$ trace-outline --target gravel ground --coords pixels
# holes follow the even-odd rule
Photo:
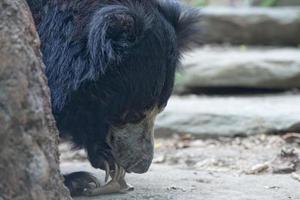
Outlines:
[[[223,138],[219,139],[195,140],[190,135],[180,136],[175,136],[169,139],[165,139],[161,138],[156,140],[156,155],[153,164],[148,173],[142,175],[132,174],[127,174],[127,179],[130,184],[134,185],[135,190],[126,194],[121,194],[107,195],[89,198],[83,197],[74,198],[77,200],[98,199],[114,200],[145,199],[157,200],[176,199],[183,200],[187,199],[192,200],[300,200],[300,158],[299,134],[288,134],[284,136],[269,136],[265,135],[253,136],[245,138]],[[95,174],[100,180],[104,180],[104,172],[92,168],[87,161],[83,151],[70,152],[68,145],[64,143],[59,147],[62,153],[61,158],[61,168],[63,173],[67,173],[75,171],[89,171]]]

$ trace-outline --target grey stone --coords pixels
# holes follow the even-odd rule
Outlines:
[[[298,0],[277,0],[272,2],[275,2],[271,5],[274,6],[298,6],[300,5],[300,1]],[[264,0],[252,0],[252,5],[256,6],[263,5]]]
[[[171,98],[164,112],[158,118],[156,124],[156,136],[163,136],[172,133],[176,133],[183,134],[187,133],[192,134],[198,137],[214,137],[225,136],[248,135],[289,131],[300,131],[299,125],[300,119],[300,95],[285,94],[285,95],[251,96],[219,97],[196,96],[176,97]]]
[[[280,49],[264,48],[251,48],[243,47],[239,48],[227,47],[207,47],[187,54],[183,60],[183,64],[182,77],[178,86],[184,89],[183,90],[191,88],[216,87],[237,87],[254,88],[277,89],[283,89],[296,88],[300,87],[300,48],[284,48]]]
[[[300,39],[299,35],[300,29],[300,8],[298,7],[263,8],[243,7],[236,8],[224,7],[211,7],[202,9],[202,14],[203,40],[204,43],[220,43],[243,44],[287,45],[291,45],[295,46],[300,44]]]

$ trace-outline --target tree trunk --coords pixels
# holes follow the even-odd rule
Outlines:
[[[30,12],[24,0],[0,0],[0,200],[48,200],[71,199],[68,192],[62,182],[59,169],[58,140],[58,134],[50,111],[49,94],[44,73],[44,67],[41,60],[41,55],[39,49],[39,41]]]

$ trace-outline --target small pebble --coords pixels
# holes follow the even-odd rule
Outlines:
[[[291,176],[292,178],[300,182],[300,175],[296,173],[292,173]]]
[[[247,172],[245,173],[250,174],[257,174],[265,171],[269,168],[269,164],[268,163],[264,163],[262,164],[258,164],[254,166]]]

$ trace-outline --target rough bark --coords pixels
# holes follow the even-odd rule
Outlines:
[[[59,157],[57,148],[58,138],[57,133],[50,110],[49,95],[43,71],[44,67],[41,60],[41,55],[39,49],[39,40],[28,8],[26,4],[23,0],[0,0],[0,199],[9,200],[46,200],[70,199],[69,194],[63,185],[60,174],[59,167]]]

